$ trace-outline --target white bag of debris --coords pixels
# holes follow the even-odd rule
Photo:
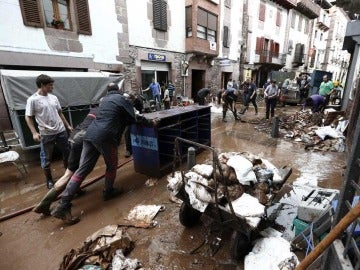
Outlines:
[[[204,164],[196,164],[191,170],[202,176],[206,178],[210,178],[212,175],[213,171],[213,167],[212,165]]]
[[[132,259],[125,257],[122,250],[121,249],[117,249],[112,261],[112,270],[125,270],[123,269],[130,270],[135,270],[140,268],[141,266],[141,264],[139,260],[137,259]]]
[[[168,185],[167,184],[167,189],[174,195],[178,194],[178,193],[183,185],[182,176],[181,177],[181,172],[177,171],[174,173],[174,177],[170,176],[167,177]]]
[[[344,138],[342,132],[335,129],[330,126],[323,126],[325,127],[320,127],[315,131],[316,135],[318,135],[324,141],[327,136],[333,138]]]
[[[246,193],[243,193],[241,197],[231,202],[235,213],[237,216],[245,218],[248,224],[249,225],[253,228],[257,227],[258,223],[260,222],[261,218],[265,213],[265,206],[260,203],[258,199]],[[228,205],[227,203],[226,208],[230,211],[229,203]]]
[[[256,176],[253,170],[253,164],[247,159],[242,156],[238,155],[237,155],[230,157],[227,162],[227,165],[231,167],[235,170],[236,176],[240,184],[246,185],[250,185],[251,182],[256,183],[257,181]]]
[[[273,174],[273,179],[272,179],[274,183],[279,183],[283,181],[282,177],[280,175],[279,171],[276,167],[276,166],[271,163],[271,162],[266,159],[262,158],[262,162],[266,167],[268,169],[272,171],[274,175]]]
[[[185,190],[189,196],[190,203],[192,207],[193,208],[201,212],[204,212],[209,203],[210,201],[211,203],[212,198],[211,194],[207,191],[205,187],[209,184],[208,183],[207,179],[206,179],[200,175],[194,172],[189,172],[185,174],[185,176],[187,178],[187,182],[185,186]]]
[[[294,253],[290,251],[290,243],[284,239],[280,237],[268,237],[257,240],[252,250],[245,258],[244,265],[246,270],[257,270],[261,269],[274,270],[290,270],[295,268],[299,262],[297,257]]]

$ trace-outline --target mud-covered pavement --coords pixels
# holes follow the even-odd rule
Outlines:
[[[243,269],[243,262],[232,261],[229,253],[231,230],[220,231],[217,227],[209,225],[210,220],[205,217],[202,224],[190,229],[182,226],[178,219],[179,205],[169,201],[166,177],[159,179],[154,186],[145,186],[148,177],[134,172],[132,161],[118,170],[116,185],[124,187],[124,195],[103,203],[102,196],[103,181],[99,181],[86,189],[86,194],[73,202],[73,215],[81,215],[81,222],[73,226],[65,226],[61,221],[51,217],[44,218],[33,212],[29,212],[0,223],[0,269],[57,269],[63,257],[70,249],[79,247],[86,238],[99,229],[109,224],[125,224],[128,213],[137,204],[156,204],[165,206],[165,211],[159,212],[155,218],[157,226],[145,229],[129,227],[127,231],[136,245],[128,257],[138,258],[145,269]],[[227,123],[221,121],[221,113],[212,113],[212,145],[221,152],[235,151],[240,152],[247,151],[266,158],[278,167],[286,165],[292,167],[293,171],[287,183],[312,183],[327,188],[341,188],[345,161],[345,153],[305,151],[303,145],[280,139],[271,138],[269,134],[259,132],[254,129],[254,125],[245,121],[256,118],[251,107],[243,118],[244,122],[235,122],[233,117],[228,112]],[[29,173],[24,180],[14,167],[1,167],[0,182],[1,216],[35,204],[47,191],[38,162],[27,162]],[[95,169],[88,179],[104,174],[104,164],[100,159]],[[54,163],[53,170],[54,177],[60,177],[63,172],[59,161]],[[201,163],[211,157],[210,153],[204,152],[197,156],[197,162]],[[212,244],[216,236],[221,238],[219,251]],[[125,162],[123,144],[119,151],[120,162]],[[284,107],[285,113],[296,110],[296,107]],[[264,117],[263,108],[260,109],[259,117]]]

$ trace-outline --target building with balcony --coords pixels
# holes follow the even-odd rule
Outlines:
[[[343,9],[335,6],[334,6],[329,9],[329,16],[330,20],[329,27],[328,39],[326,43],[325,57],[324,63],[325,61],[324,69],[333,73],[333,79],[340,81],[344,85],[347,75],[348,68],[350,63],[350,54],[347,50],[343,50],[343,46],[347,25],[350,21],[348,16]]]

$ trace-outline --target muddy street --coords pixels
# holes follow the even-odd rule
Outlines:
[[[147,185],[149,177],[135,172],[132,161],[118,169],[117,177],[115,185],[124,187],[124,193],[119,197],[106,202],[102,200],[103,180],[86,188],[86,194],[73,200],[72,214],[81,216],[81,222],[73,226],[66,226],[59,220],[52,217],[43,217],[33,212],[28,212],[0,223],[0,269],[57,269],[64,255],[72,249],[79,247],[86,238],[99,229],[110,224],[123,224],[136,246],[128,257],[139,259],[145,269],[243,269],[243,262],[232,261],[230,254],[231,231],[213,226],[209,218],[203,216],[202,223],[192,228],[186,228],[181,225],[178,218],[180,205],[169,200],[166,176]],[[271,138],[270,134],[257,131],[249,121],[265,116],[262,107],[256,117],[251,107],[241,120],[237,122],[228,112],[227,123],[222,122],[222,115],[214,109],[212,116],[211,145],[220,152],[249,152],[264,157],[278,167],[289,166],[293,170],[287,182],[339,189],[342,185],[342,176],[346,162],[346,154],[335,152],[318,152],[306,150],[302,144],[287,140]],[[25,159],[28,175],[23,179],[14,166],[1,167],[0,178],[1,217],[35,204],[47,191],[38,160],[29,157]],[[133,207],[140,204],[164,205],[165,210],[157,214],[155,219],[157,225],[152,228],[142,228],[126,227],[128,213]],[[88,178],[90,180],[104,173],[104,161],[100,158],[95,169]],[[54,178],[60,177],[64,170],[59,160],[52,166]],[[195,157],[198,164],[211,159],[211,154],[205,151]],[[130,159],[124,158],[125,149],[123,143],[119,150],[119,164]],[[290,114],[299,108],[294,107],[276,108]],[[221,239],[219,246],[213,246],[217,236]],[[28,156],[35,156],[37,151],[32,151]]]

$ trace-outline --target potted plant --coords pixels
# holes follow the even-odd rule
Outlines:
[[[57,29],[64,29],[64,21],[60,18],[58,18],[58,19],[54,17],[51,23],[51,25]]]

